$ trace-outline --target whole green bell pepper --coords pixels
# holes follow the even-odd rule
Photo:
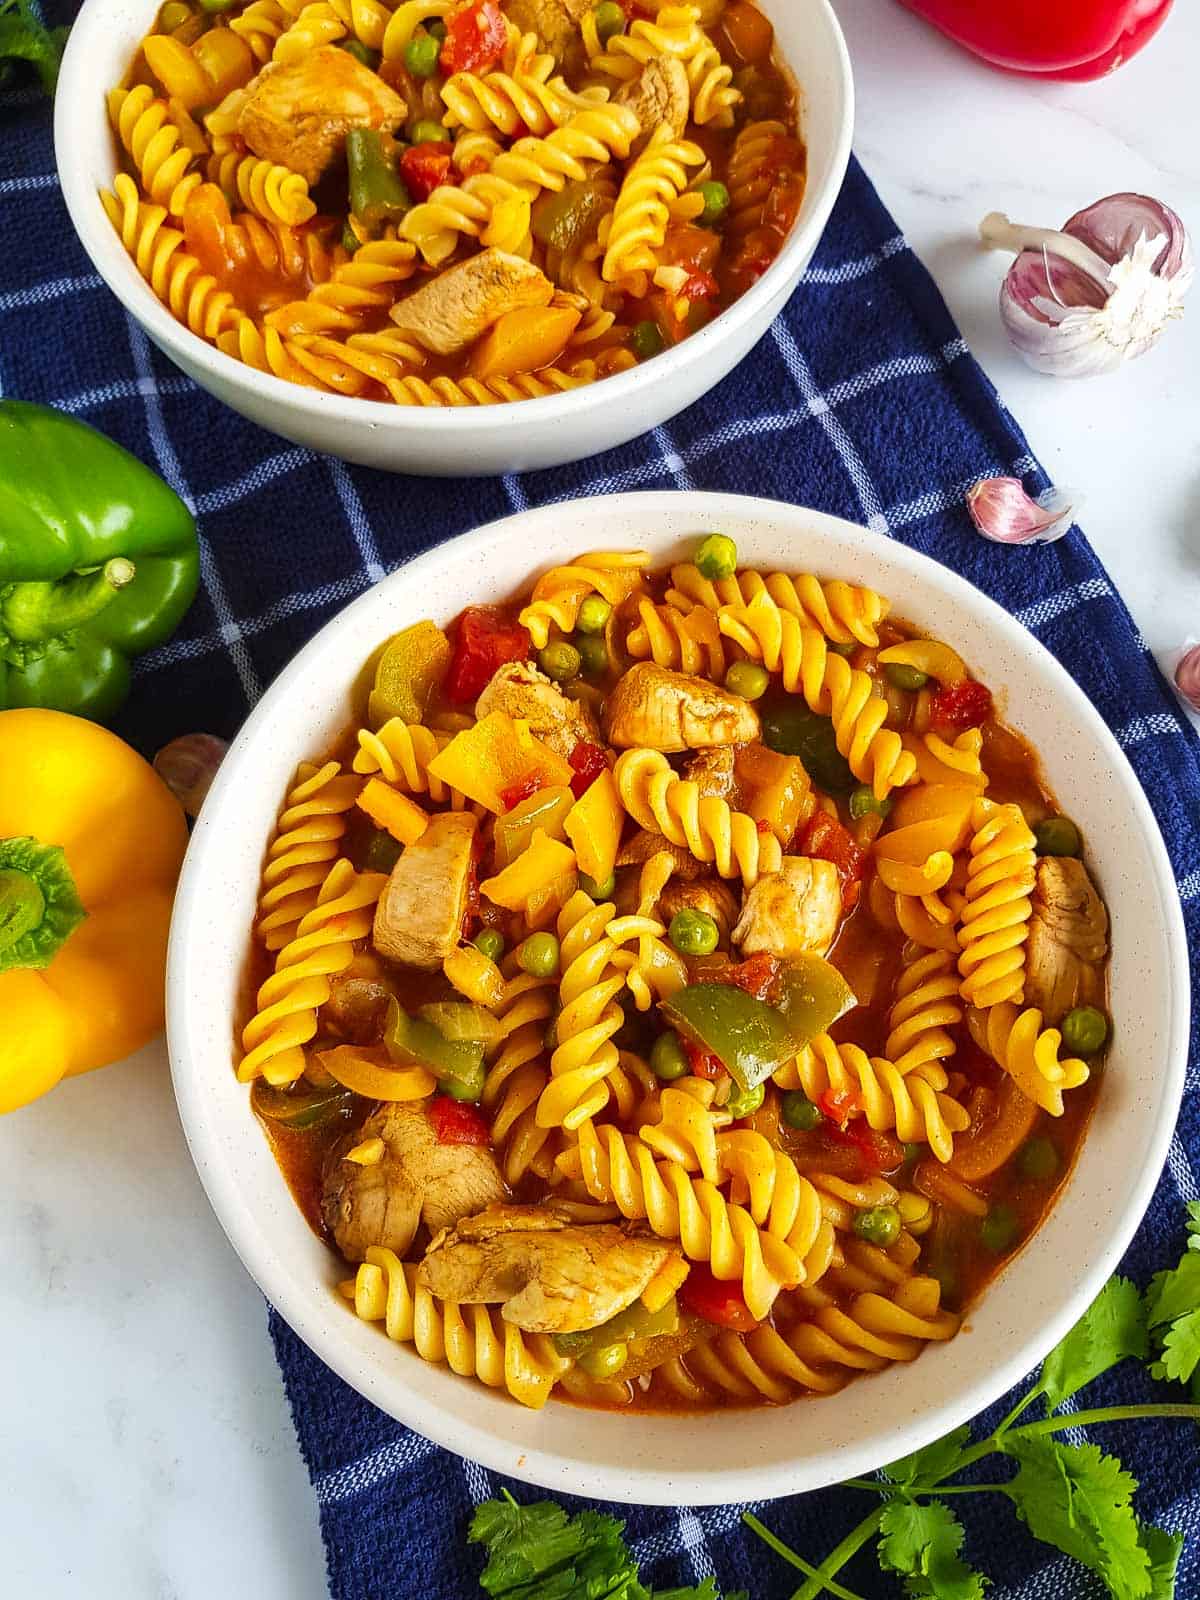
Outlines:
[[[43,706],[104,722],[117,712],[129,692],[130,659],[164,642],[174,632],[195,595],[199,574],[199,552],[193,517],[183,502],[158,476],[113,441],[68,415],[29,402],[0,400],[0,710]]]

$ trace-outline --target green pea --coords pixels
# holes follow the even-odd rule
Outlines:
[[[980,1225],[980,1236],[985,1247],[996,1254],[1004,1253],[1011,1247],[1017,1235],[1018,1225],[1015,1214],[1008,1205],[1001,1203],[991,1209]]]
[[[1038,823],[1033,830],[1038,854],[1044,856],[1067,857],[1077,857],[1081,855],[1082,843],[1078,827],[1067,818],[1060,816],[1051,816]]]
[[[592,900],[598,903],[608,901],[615,892],[615,874],[611,873],[603,882],[599,882],[586,873],[580,873],[578,879],[578,885]]]
[[[167,3],[163,5],[159,15],[159,30],[165,33],[170,33],[184,24],[192,15],[191,8],[181,0],[167,0]]]
[[[691,956],[705,956],[716,950],[720,937],[718,925],[712,916],[700,910],[685,908],[676,913],[671,920],[668,931],[669,942],[681,954]]]
[[[446,29],[445,22],[440,18],[436,18],[425,21],[424,26],[426,32],[440,43],[444,42],[446,35]]]
[[[886,1249],[897,1241],[902,1230],[902,1220],[896,1206],[884,1204],[856,1212],[853,1223],[853,1230],[861,1239]]]
[[[581,667],[584,675],[593,678],[602,676],[608,669],[609,665],[608,647],[602,634],[577,633],[573,638],[572,643],[579,653],[581,660]]]
[[[734,1090],[726,1104],[725,1108],[735,1120],[750,1116],[762,1106],[765,1096],[765,1084],[759,1083],[752,1088],[743,1090],[735,1086]]]
[[[505,947],[505,941],[503,937],[497,930],[490,928],[484,928],[473,940],[475,947],[491,961],[498,962],[503,954]]]
[[[350,255],[354,255],[361,246],[361,242],[348,223],[343,227],[341,240],[342,246]]]
[[[852,819],[859,820],[873,813],[886,817],[892,808],[892,797],[885,797],[882,801],[876,798],[870,785],[860,785],[852,791],[849,800],[849,809]]]
[[[435,75],[438,70],[440,49],[440,42],[430,34],[417,31],[409,40],[404,49],[404,63],[409,73],[413,76],[421,78],[429,78]]]
[[[602,43],[607,43],[609,39],[625,32],[626,26],[626,17],[623,8],[614,0],[603,0],[595,8],[593,14],[597,35]]]
[[[1061,1023],[1062,1044],[1072,1055],[1087,1057],[1095,1054],[1103,1048],[1108,1038],[1109,1028],[1108,1020],[1100,1010],[1091,1006],[1081,1006],[1069,1011]]]
[[[363,866],[366,871],[390,873],[402,853],[403,847],[392,835],[383,830],[374,829],[369,837],[363,857]]]
[[[784,1121],[788,1126],[801,1131],[810,1131],[818,1126],[823,1120],[823,1116],[818,1106],[810,1100],[802,1091],[787,1091],[782,1097],[781,1112]]]
[[[904,1165],[911,1165],[923,1156],[925,1148],[922,1144],[911,1142],[905,1142],[902,1148]]]
[[[413,127],[411,138],[413,144],[432,143],[451,143],[451,134],[442,124],[428,119],[419,119]]]
[[[686,1075],[690,1069],[687,1055],[677,1034],[668,1030],[656,1038],[650,1052],[649,1063],[656,1077],[663,1081],[674,1081]]]
[[[731,202],[730,193],[726,185],[718,181],[707,181],[700,186],[699,192],[704,201],[704,209],[697,220],[701,226],[714,227],[723,222]]]
[[[573,645],[564,640],[550,642],[538,654],[538,665],[547,676],[558,682],[568,682],[579,675],[582,662],[580,651]]]
[[[592,594],[583,599],[580,605],[577,617],[577,628],[581,633],[593,635],[603,632],[612,613],[612,605],[599,594]]]
[[[203,12],[212,15],[223,13],[232,9],[237,0],[199,0],[200,8]]]
[[[749,701],[759,700],[770,684],[770,673],[760,664],[748,661],[738,661],[731,664],[726,674],[724,682],[727,690]]]
[[[910,665],[899,663],[889,663],[884,668],[886,679],[896,688],[908,691],[916,691],[925,687],[930,681],[928,674]]]
[[[624,1340],[613,1343],[594,1347],[578,1358],[578,1364],[588,1376],[594,1380],[603,1382],[616,1376],[624,1367],[628,1358],[628,1344]]]
[[[707,536],[700,543],[696,551],[695,564],[702,576],[711,582],[732,577],[736,572],[738,557],[737,546],[732,539],[724,535],[714,533]]]
[[[1040,1136],[1029,1139],[1022,1148],[1018,1157],[1018,1166],[1022,1175],[1033,1180],[1043,1181],[1055,1176],[1060,1164],[1058,1152],[1052,1141],[1048,1137]]]
[[[517,954],[517,961],[522,970],[534,977],[552,977],[558,974],[560,957],[559,941],[554,935],[547,932],[539,932],[529,935],[519,948]]]
[[[651,359],[663,351],[666,342],[661,330],[654,320],[645,320],[636,324],[629,334],[630,346],[639,360]]]
[[[344,51],[365,66],[373,70],[377,67],[380,61],[380,54],[355,37],[342,42],[341,47]]]

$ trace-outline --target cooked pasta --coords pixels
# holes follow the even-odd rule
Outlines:
[[[513,600],[406,627],[377,646],[355,692],[356,722],[290,785],[266,852],[237,1072],[312,1225],[357,1275],[344,1289],[359,1315],[423,1358],[540,1407],[558,1384],[573,1402],[614,1409],[682,1410],[820,1396],[952,1338],[976,1296],[1053,1203],[1101,1084],[1108,915],[1089,881],[1077,828],[1058,817],[1028,745],[997,719],[990,693],[951,646],[916,634],[876,591],[825,575],[739,570],[734,542],[716,532],[697,541],[694,560],[657,572],[645,551],[595,550],[549,567]],[[291,299],[220,334],[329,388],[345,350],[404,369],[410,357],[369,330],[303,331]],[[231,218],[256,261],[277,264],[298,251],[294,230]],[[371,270],[412,262],[390,239],[329,264],[331,284],[349,260]],[[1088,1004],[1054,1010],[1061,963]],[[148,208],[127,175],[122,185],[137,216]]]
[[[101,201],[131,257],[158,297],[194,332],[215,341],[236,315],[231,293],[220,288],[216,278],[204,272],[199,261],[184,249],[184,235],[178,230],[165,225],[168,211],[162,206],[140,203],[135,183],[125,174],[119,174],[114,183],[115,192],[101,191]]]
[[[754,284],[782,249],[804,198],[804,162],[796,94],[765,19],[732,13],[704,27],[700,7],[675,4],[599,32],[593,9],[556,7],[540,15],[504,0],[232,0],[227,6],[181,0],[163,9],[107,103],[120,150],[119,178],[134,181],[139,204],[164,208],[171,224],[164,235],[152,212],[139,230],[108,207],[152,290],[187,327],[232,360],[317,391],[403,406],[477,406],[551,397],[633,368],[705,325]],[[292,232],[289,272],[245,236],[245,223],[232,211]],[[784,131],[746,150],[741,71],[749,72],[759,125]],[[743,229],[733,191],[751,186],[759,204],[755,228]]]

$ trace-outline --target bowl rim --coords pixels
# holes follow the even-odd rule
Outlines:
[[[1033,1370],[1087,1308],[1118,1264],[1145,1213],[1166,1161],[1184,1089],[1187,1063],[1190,993],[1187,939],[1174,874],[1158,825],[1141,784],[1107,724],[1061,664],[1029,630],[968,580],[915,548],[888,540],[889,556],[909,571],[916,588],[933,572],[944,593],[1002,635],[1024,643],[1065,709],[1086,724],[1102,756],[1124,775],[1124,788],[1138,817],[1154,870],[1153,883],[1169,954],[1170,1013],[1163,1031],[1164,1093],[1146,1117],[1150,1130],[1145,1161],[1114,1226],[1095,1244],[1058,1310],[1007,1349],[1004,1357],[948,1398],[912,1416],[898,1414],[863,1443],[828,1445],[815,1471],[807,1458],[803,1483],[781,1483],[782,1465],[712,1470],[688,1487],[687,1504],[717,1504],[764,1499],[825,1486],[868,1471],[930,1442],[976,1416]],[[189,979],[202,931],[190,925],[205,869],[206,817],[203,813],[184,862],[172,920],[167,972],[167,1032],[172,1078],[186,1141],[209,1201],[237,1254],[273,1306],[328,1367],[377,1407],[433,1442],[494,1470],[561,1492],[642,1504],[679,1504],[679,1482],[669,1469],[639,1466],[615,1475],[610,1467],[524,1444],[518,1464],[500,1432],[461,1415],[447,1417],[436,1407],[433,1427],[417,1383],[395,1385],[393,1370],[383,1359],[362,1368],[345,1342],[323,1336],[316,1297],[293,1290],[259,1219],[241,1194],[216,1136],[217,1119],[192,1064]],[[509,540],[536,551],[539,524],[553,525],[564,507],[553,504],[518,512],[468,531],[407,561],[329,620],[280,673],[237,733],[210,792],[208,818],[215,818],[252,768],[257,735],[338,633],[353,631],[356,616],[378,603],[377,592],[418,587],[424,571],[455,564],[473,550]],[[721,525],[738,518],[776,526],[784,538],[788,519],[803,517],[816,534],[825,529],[870,539],[870,531],[835,515],[762,498],[702,491],[663,490],[583,497],[575,505],[601,504],[617,517],[659,512],[666,503],[688,514],[694,527]]]
[[[481,407],[404,407],[307,388],[240,362],[192,332],[160,302],[139,272],[134,282],[115,265],[127,255],[76,155],[80,146],[72,126],[80,105],[97,92],[89,61],[91,36],[104,30],[104,17],[114,0],[83,0],[63,53],[53,119],[55,161],[63,200],[78,238],[90,262],[123,307],[172,359],[178,353],[204,372],[206,381],[226,382],[313,420],[381,427],[399,433],[437,431],[452,434],[463,425],[460,413],[466,409],[474,432],[503,433],[505,429],[575,417],[610,402],[615,408],[649,377],[657,385],[668,385],[706,360],[715,347],[762,308],[785,299],[801,276],[798,261],[807,261],[816,248],[843,185],[850,157],[855,108],[853,76],[846,40],[830,0],[803,0],[813,13],[814,32],[836,84],[840,112],[824,185],[816,190],[811,212],[797,220],[774,262],[757,282],[706,326],[655,358],[653,362],[551,396]]]

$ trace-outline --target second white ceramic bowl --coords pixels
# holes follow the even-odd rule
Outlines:
[[[554,1490],[643,1503],[729,1503],[810,1490],[870,1469],[928,1442],[982,1410],[1038,1363],[1098,1292],[1134,1233],[1166,1156],[1184,1081],[1188,1008],[1186,944],[1171,867],[1145,796],[1113,737],[1075,683],[1019,623],[960,578],[916,552],[824,514],[741,497],[674,493],[602,497],[521,514],[444,544],[396,572],[330,622],[271,686],[234,743],[207,798],[188,852],[176,903],[168,971],[168,1037],[179,1109],[200,1177],[234,1246],[270,1301],[328,1366],[384,1410],[458,1453]],[[955,645],[997,695],[1004,714],[1040,751],[1049,785],[1080,826],[1112,920],[1111,1000],[1116,1029],[1097,1108],[1077,1164],[1045,1225],[972,1309],[961,1336],[915,1361],[857,1381],[836,1396],[774,1408],[690,1416],[616,1415],[554,1403],[537,1414],[388,1342],[378,1327],[358,1321],[334,1290],[340,1266],[308,1229],[287,1188],[233,1072],[245,963],[265,846],[296,764],[326,750],[351,719],[350,691],[370,650],[400,627],[427,616],[446,622],[464,606],[519,594],[538,570],[592,548],[646,548],[656,566],[681,559],[698,532],[718,528],[736,538],[744,565],[839,576],[888,594],[896,614]]]
[[[193,379],[241,414],[290,440],[364,465],[419,474],[465,476],[530,470],[578,460],[625,442],[676,415],[724,378],[766,332],[813,255],[843,180],[849,156],[853,118],[853,84],[844,40],[828,0],[760,0],[775,25],[781,52],[800,83],[809,175],[801,213],[778,258],[755,285],[710,325],[645,365],[574,391],[537,400],[470,408],[408,408],[317,392],[258,371],[222,354],[182,325],[156,298],[122,245],[99,200],[100,187],[110,187],[117,167],[114,142],[105,110],[105,90],[122,81],[141,39],[152,25],[159,0],[84,0],[68,40],[55,101],[55,148],[62,193],[82,245],[101,277],[156,345]]]

